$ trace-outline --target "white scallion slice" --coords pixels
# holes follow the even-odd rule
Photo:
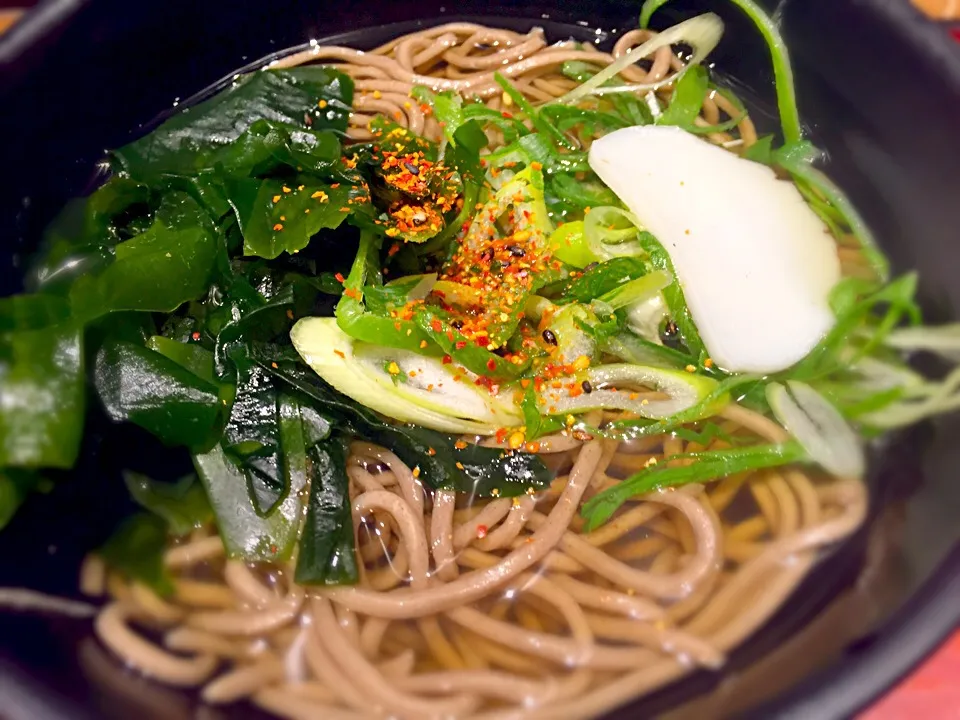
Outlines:
[[[590,95],[620,92],[642,93],[655,90],[665,85],[676,82],[686,71],[704,61],[721,40],[724,27],[722,20],[716,14],[706,13],[680,23],[665,30],[639,46],[626,53],[588,80],[557,100],[561,104],[570,104]],[[655,53],[659,49],[680,43],[691,46],[694,50],[693,54],[686,62],[685,68],[678,73],[653,83],[630,84],[611,86],[603,85],[609,80],[615,77],[624,69]]]
[[[861,477],[865,471],[866,462],[860,439],[834,406],[809,385],[796,381],[787,381],[787,387],[779,383],[772,383],[766,387],[766,397],[776,417],[786,429],[803,447],[814,461],[833,474],[842,477]]]
[[[863,415],[858,419],[865,424],[880,429],[890,429],[911,425],[929,417],[960,410],[960,368],[956,368],[940,382],[922,382],[903,386],[904,394],[900,399],[881,409]]]
[[[960,323],[952,323],[946,325],[927,327],[906,327],[893,330],[884,341],[887,346],[908,352],[922,350],[938,354],[945,358],[960,363]]]
[[[695,406],[712,393],[718,387],[715,380],[688,372],[628,364],[607,364],[585,370],[582,378],[590,382],[591,392],[571,396],[567,388],[544,388],[539,399],[541,410],[549,414],[575,414],[597,409],[630,411],[649,419],[661,419],[671,416]],[[650,398],[642,396],[653,393],[664,394],[666,398]],[[713,414],[715,408],[705,408],[705,414]],[[722,405],[727,399],[721,399]]]
[[[617,257],[644,255],[645,252],[637,239],[640,223],[633,214],[615,206],[602,206],[591,209],[584,218],[584,235],[589,249],[596,259],[601,262]],[[623,225],[625,220],[626,227],[617,227],[617,224]]]
[[[522,425],[522,415],[515,405],[474,384],[476,376],[453,364],[444,365],[440,359],[356,341],[344,333],[338,326],[335,318],[301,318],[290,332],[293,345],[307,364],[334,388],[367,407],[393,419],[445,432],[484,435],[494,434],[497,428]]]

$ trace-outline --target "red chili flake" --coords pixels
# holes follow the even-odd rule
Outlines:
[[[509,431],[505,428],[498,428],[495,435],[497,443],[503,443]]]
[[[442,332],[442,324],[439,319],[434,318],[431,322],[431,328],[436,332]]]
[[[467,344],[465,341],[457,341],[455,345],[456,350],[461,350],[465,348]]]
[[[444,355],[442,359],[442,364],[446,365],[452,363],[452,357],[449,355]]]
[[[512,119],[513,115],[510,113],[506,111],[502,111],[501,113],[502,117],[506,118],[507,119]]]
[[[482,347],[486,347],[490,341],[488,336],[478,336],[475,341],[478,346]]]
[[[478,525],[476,531],[476,535],[478,539],[482,539],[486,537],[489,528],[485,525]]]
[[[345,355],[342,351],[334,349],[334,353],[337,355],[342,359],[345,359]]]
[[[335,279],[342,284],[346,281],[342,273],[337,272],[335,275]]]
[[[428,455],[430,456],[434,456],[436,455],[436,451],[434,448],[430,447],[428,449]]]
[[[194,331],[191,336],[194,341],[199,341],[201,336],[199,332],[195,331]]]
[[[394,255],[399,251],[400,247],[399,243],[393,243],[393,244],[388,250],[388,256],[392,257]]]

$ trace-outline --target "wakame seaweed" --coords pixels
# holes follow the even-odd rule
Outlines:
[[[429,240],[404,262],[433,263],[472,212],[459,197],[475,202],[483,177],[478,151],[487,142],[472,112],[450,129],[451,144],[441,161],[434,145],[388,122],[380,127],[394,139],[395,162],[372,143],[342,146],[354,91],[351,78],[327,67],[254,72],[187,110],[175,112],[150,133],[110,154],[113,175],[88,197],[72,201],[46,231],[45,250],[28,279],[33,293],[0,300],[0,520],[5,523],[48,468],[72,467],[83,431],[87,380],[94,386],[96,405],[114,421],[137,424],[168,445],[192,452],[200,483],[167,484],[129,475],[130,491],[149,512],[128,520],[101,552],[120,571],[165,593],[170,587],[158,559],[166,534],[215,518],[229,555],[250,560],[283,559],[300,543],[297,579],[303,582],[353,582],[357,578],[344,462],[349,436],[385,444],[419,473],[426,484],[482,495],[516,495],[545,485],[551,477],[537,456],[496,449],[461,447],[455,438],[426,429],[391,424],[326,385],[289,349],[289,330],[297,318],[314,313],[328,295],[344,293],[337,313],[373,333],[396,332],[398,344],[418,346],[431,338],[411,322],[398,334],[382,300],[381,256],[383,234],[411,241]],[[360,228],[369,243],[346,287],[317,243],[338,243],[336,254],[355,254]],[[388,163],[436,162],[423,186],[398,185]],[[399,218],[431,207],[438,203],[430,232],[406,233]],[[371,285],[370,303],[355,302],[365,283]]]

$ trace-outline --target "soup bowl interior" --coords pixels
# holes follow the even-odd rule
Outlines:
[[[117,146],[142,133],[177,102],[213,87],[242,67],[259,67],[263,58],[314,38],[369,49],[403,31],[467,16],[518,30],[541,24],[551,39],[572,37],[606,48],[636,22],[637,3],[605,1],[574,4],[405,1],[315,5],[279,0],[270,3],[180,2],[129,4],[106,0],[94,4],[46,2],[2,43],[0,61],[8,72],[0,73],[0,156],[7,179],[0,203],[0,292],[18,292],[27,260],[47,222],[68,198],[89,190],[104,148]],[[960,488],[952,474],[960,459],[956,418],[945,418],[888,439],[872,456],[870,519],[856,535],[824,557],[774,617],[734,653],[722,671],[697,673],[611,714],[625,718],[663,713],[676,718],[744,713],[830,717],[848,714],[882,691],[948,632],[960,611],[946,600],[960,582]],[[898,271],[919,269],[928,320],[946,320],[959,314],[960,288],[952,273],[960,264],[960,172],[956,118],[960,117],[960,56],[902,3],[809,0],[786,4],[782,23],[795,60],[801,111],[811,139],[829,153],[829,171],[868,218]],[[52,492],[33,498],[0,537],[0,583],[68,596],[77,595],[77,572],[82,555],[102,542],[131,506],[119,474],[127,467],[176,477],[185,461],[135,429],[113,426],[94,410],[78,468],[56,476]],[[5,614],[0,617],[0,698],[24,717],[187,717],[199,705],[194,695],[163,688],[122,669],[91,637],[89,621]],[[662,11],[661,23],[709,8],[723,15],[728,31],[712,59],[748,101],[761,131],[776,131],[776,106],[767,48],[744,18],[724,2],[678,2]],[[241,706],[204,711],[204,717],[245,717],[257,711]]]

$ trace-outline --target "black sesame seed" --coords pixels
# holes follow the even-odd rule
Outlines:
[[[599,262],[591,262],[586,266],[584,267],[583,272],[587,272],[598,266]]]
[[[550,329],[545,329],[542,334],[542,338],[546,343],[555,346],[559,343],[554,333]]]
[[[588,380],[584,380],[581,384],[583,391],[588,394],[593,391],[592,384]]]
[[[451,324],[455,329],[460,330],[463,328],[463,322],[460,320],[454,320]]]
[[[520,247],[515,245],[511,245],[506,248],[510,255],[516,257],[524,257],[525,253],[524,249]]]
[[[411,174],[416,176],[419,175],[420,169],[416,166],[411,163],[405,162],[404,165],[405,167]]]

